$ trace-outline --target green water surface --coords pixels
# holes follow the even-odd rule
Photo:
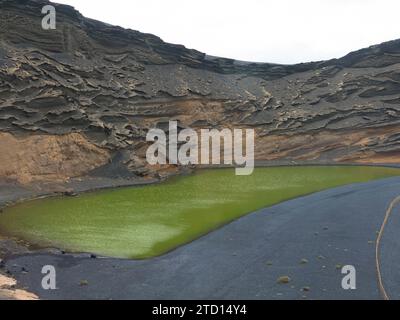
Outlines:
[[[236,176],[233,169],[203,170],[189,176],[174,178],[160,184],[116,189],[85,194],[72,198],[58,197],[25,202],[6,209],[0,216],[0,232],[6,235],[18,237],[40,246],[52,246],[76,252],[90,252],[114,257],[129,258],[146,258],[159,255],[190,241],[249,212],[292,198],[329,188],[347,184],[400,175],[400,169],[378,167],[346,166],[328,167],[287,167],[257,168],[251,176]]]

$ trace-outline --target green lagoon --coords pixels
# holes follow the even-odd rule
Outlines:
[[[74,252],[89,252],[108,256],[124,258],[147,258],[157,256],[195,239],[229,222],[255,210],[297,197],[325,189],[352,183],[360,182],[400,175],[400,169],[379,167],[347,166],[306,166],[302,167],[284,167],[256,168],[251,176],[236,176],[233,169],[221,169],[201,170],[192,175],[173,178],[161,184],[115,189],[83,194],[76,197],[55,197],[30,201],[7,208],[0,216],[0,233],[26,240],[33,244],[43,247],[55,247]]]

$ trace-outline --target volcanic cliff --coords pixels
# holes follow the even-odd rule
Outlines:
[[[70,6],[54,4],[57,12],[57,30],[43,30],[41,8],[50,2],[43,0],[0,0],[0,178],[26,183],[37,181],[60,181],[89,174],[158,177],[165,171],[178,169],[147,166],[144,156],[147,144],[145,138],[147,130],[154,127],[165,127],[169,120],[178,120],[181,127],[220,129],[224,127],[254,128],[256,132],[256,159],[276,164],[318,163],[400,163],[400,135],[397,129],[400,118],[400,39],[350,53],[341,59],[292,65],[245,62],[209,56],[200,52],[164,42],[158,37],[88,19]]]

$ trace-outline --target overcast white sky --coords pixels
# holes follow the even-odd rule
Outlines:
[[[228,0],[58,0],[52,1],[72,5],[85,16],[127,28],[157,35],[167,42],[176,43],[213,55],[249,61],[285,63],[305,62],[340,57],[351,51],[389,40],[400,38],[400,0]]]

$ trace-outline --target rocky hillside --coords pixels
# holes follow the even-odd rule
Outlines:
[[[0,0],[0,168],[0,177],[27,183],[39,180],[61,180],[89,173],[134,176],[156,176],[174,168],[155,168],[147,166],[143,156],[146,147],[145,136],[148,128],[164,126],[170,120],[178,120],[181,127],[206,128],[239,127],[256,129],[256,159],[278,163],[328,163],[339,162],[400,163],[400,135],[397,131],[400,115],[400,39],[351,53],[341,59],[293,65],[282,65],[263,63],[250,63],[215,57],[177,45],[168,44],[155,36],[121,28],[85,18],[72,7],[54,4],[57,11],[57,30],[45,30],[41,28],[41,8],[50,2],[43,0]]]

